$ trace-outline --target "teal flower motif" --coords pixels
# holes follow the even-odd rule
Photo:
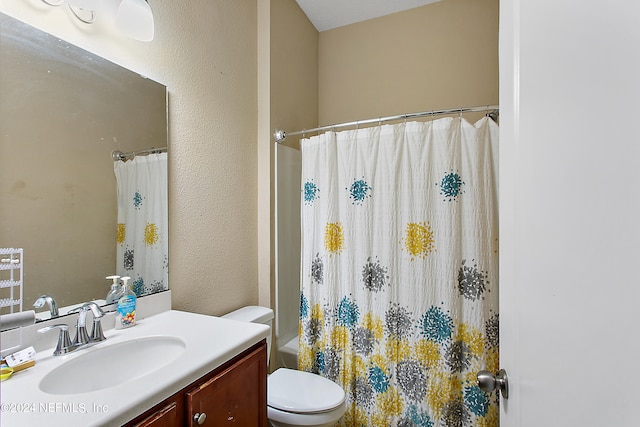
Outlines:
[[[467,408],[474,414],[480,416],[485,416],[489,408],[489,404],[488,395],[484,392],[476,385],[472,386],[465,387],[464,392],[464,400]]]
[[[428,339],[439,343],[443,343],[451,337],[453,331],[454,323],[452,318],[441,310],[439,307],[432,306],[422,317],[420,320],[421,334]]]
[[[136,191],[133,198],[133,202],[134,208],[138,210],[140,209],[144,198],[143,197],[140,193]]]
[[[384,372],[380,367],[376,366],[369,367],[368,376],[368,380],[375,392],[380,393],[384,393],[388,388],[390,379],[386,376]]]
[[[359,313],[359,309],[356,303],[348,300],[349,299],[345,296],[340,302],[337,309],[337,320],[340,325],[349,327],[350,328],[358,323]]]
[[[300,318],[307,318],[309,315],[309,302],[307,298],[301,292],[300,297]]]
[[[144,281],[142,277],[138,277],[137,279],[133,281],[132,291],[138,296],[143,295],[145,292],[145,285]]]
[[[364,179],[356,180],[354,181],[348,190],[350,194],[350,198],[353,200],[352,204],[362,205],[365,199],[371,196],[370,192],[372,189]]]
[[[304,183],[303,193],[304,203],[306,205],[312,205],[315,200],[319,198],[319,193],[320,191],[316,184],[311,180]]]
[[[440,184],[441,191],[440,192],[445,198],[444,200],[450,202],[456,200],[458,196],[462,193],[462,186],[466,184],[463,182],[459,174],[455,173],[452,171],[444,176]]]

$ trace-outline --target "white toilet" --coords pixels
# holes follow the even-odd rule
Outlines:
[[[267,416],[273,427],[292,427],[296,426],[329,427],[335,425],[344,414],[346,409],[345,396],[343,389],[332,381],[315,374],[281,367],[269,375],[267,382]],[[271,327],[274,315],[271,309],[259,306],[247,306],[221,317],[241,321],[266,324]],[[269,336],[267,340],[267,350],[269,356],[271,340]]]

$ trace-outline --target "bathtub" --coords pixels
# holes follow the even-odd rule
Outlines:
[[[282,346],[278,347],[278,357],[280,364],[284,367],[292,369],[298,369],[298,336],[296,336],[288,341]]]

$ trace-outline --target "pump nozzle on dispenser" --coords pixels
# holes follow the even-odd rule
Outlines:
[[[119,287],[118,280],[121,276],[114,275],[112,276],[107,276],[106,279],[108,280],[112,280],[113,282],[111,286],[111,288],[106,298],[106,304],[112,304],[117,302],[120,291]]]

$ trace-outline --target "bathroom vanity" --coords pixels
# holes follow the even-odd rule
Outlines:
[[[126,424],[126,427],[154,427],[167,426],[176,427],[196,425],[205,425],[218,426],[228,424],[246,426],[267,427],[266,392],[266,342],[262,341],[182,390]]]
[[[2,415],[2,427],[33,425],[64,426],[68,425],[99,426],[125,425],[130,426],[196,426],[200,420],[205,425],[223,425],[227,423],[238,425],[267,426],[266,388],[267,372],[266,338],[271,332],[268,326],[172,310],[139,319],[135,327],[121,330],[110,329],[105,323],[105,341],[88,348],[74,351],[64,356],[52,356],[53,348],[40,349],[36,346],[36,366],[16,373],[8,380],[1,383]],[[56,331],[45,334],[50,338]]]

